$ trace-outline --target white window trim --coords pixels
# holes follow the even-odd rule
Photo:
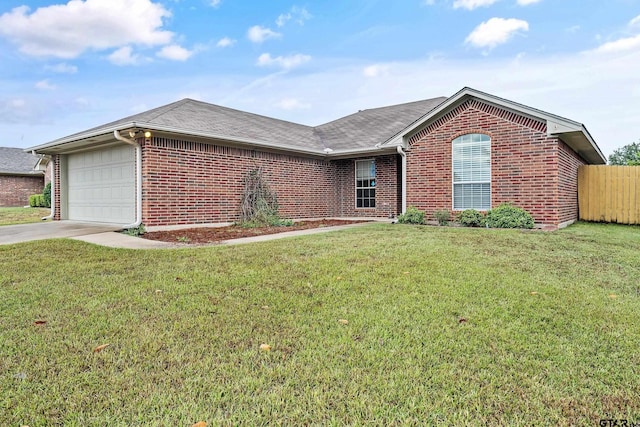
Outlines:
[[[469,209],[474,209],[481,212],[486,212],[491,209],[492,203],[493,188],[492,171],[492,139],[490,135],[478,132],[471,132],[465,134],[459,135],[451,141],[451,205],[452,211],[460,212]],[[465,135],[473,135],[478,134],[483,135],[489,138],[489,181],[470,181],[458,182],[454,181],[454,164],[453,141]],[[489,200],[490,198],[489,208],[485,209],[473,208],[455,208],[455,184],[489,184],[490,188],[489,193]]]
[[[374,166],[375,168],[376,174],[374,178],[376,181],[376,185],[373,187],[366,187],[366,189],[372,189],[376,190],[376,196],[374,197],[374,201],[377,201],[377,187],[378,189],[377,183],[378,179],[377,174],[377,163],[375,158],[369,158],[365,159],[354,160],[354,208],[360,210],[365,210],[376,209],[376,207],[358,207],[358,198],[357,193],[358,189],[365,189],[365,187],[358,187],[357,184],[358,179],[357,172],[358,169],[357,164],[360,162],[374,162]]]

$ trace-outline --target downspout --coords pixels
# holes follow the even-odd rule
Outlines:
[[[116,140],[123,142],[136,148],[136,220],[133,224],[124,225],[122,229],[137,228],[142,224],[142,169],[141,165],[142,157],[142,150],[140,144],[131,139],[122,136],[118,130],[114,130],[114,136]]]
[[[54,219],[55,211],[55,195],[56,197],[55,188],[55,161],[53,156],[51,156],[51,185],[50,202],[51,206],[49,215],[41,218],[41,220],[45,220]],[[32,154],[35,154],[35,151],[32,151]],[[46,169],[45,171],[45,177],[46,175]]]
[[[406,154],[401,146],[397,146],[397,151],[401,158],[401,204],[402,214],[406,213],[406,192],[407,170],[407,165]]]

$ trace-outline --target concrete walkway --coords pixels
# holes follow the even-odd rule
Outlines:
[[[39,240],[57,238],[67,238],[79,236],[84,236],[99,233],[111,232],[122,229],[121,225],[114,224],[92,223],[73,221],[48,221],[44,222],[5,226],[0,226],[0,245],[18,243]]]
[[[121,226],[105,224],[85,223],[70,221],[57,221],[52,222],[0,227],[0,244],[7,244],[54,238],[69,238],[107,247],[131,249],[171,249],[240,244],[259,242],[304,235],[309,235],[340,230],[371,224],[371,222],[358,223],[336,226],[284,232],[280,233],[242,238],[204,245],[193,245],[154,241],[115,232],[122,229]]]

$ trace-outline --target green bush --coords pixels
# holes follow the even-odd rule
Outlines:
[[[409,206],[406,210],[406,212],[398,216],[398,223],[405,224],[424,224],[425,217],[425,213],[413,206]]]
[[[45,207],[49,208],[50,206],[51,208],[51,182],[50,182],[44,187],[43,194],[45,203]]]
[[[446,210],[439,210],[434,212],[434,216],[436,220],[440,226],[447,226],[450,220],[451,216],[450,211]]]
[[[29,206],[32,207],[46,207],[45,203],[45,199],[43,194],[34,194],[36,195],[31,195],[29,198]]]
[[[468,227],[480,227],[484,226],[485,220],[485,216],[480,212],[474,209],[468,209],[461,212],[457,215],[457,219],[459,223],[463,226]]]
[[[144,225],[145,224],[140,224],[138,227],[134,228],[129,228],[122,231],[122,233],[131,236],[138,237],[145,234],[146,233],[146,229]]]
[[[494,228],[519,228],[530,229],[534,227],[534,222],[530,213],[523,209],[515,206],[509,203],[504,203],[497,207],[488,211],[485,219],[487,227]]]

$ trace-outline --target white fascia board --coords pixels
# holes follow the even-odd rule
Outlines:
[[[37,152],[60,146],[85,139],[89,139],[105,135],[111,135],[115,131],[124,131],[130,129],[136,128],[145,130],[185,135],[218,140],[261,148],[279,150],[317,156],[326,156],[322,150],[308,149],[286,145],[266,142],[252,139],[231,137],[227,135],[217,134],[205,132],[190,131],[184,129],[141,122],[129,122],[76,134],[55,140],[48,143],[29,148],[28,150]]]
[[[327,158],[332,159],[336,159],[353,157],[374,156],[396,153],[395,147],[384,145],[386,146],[378,146],[363,148],[353,149],[337,150],[330,152],[332,153],[327,154]]]
[[[121,124],[95,130],[78,133],[73,135],[57,139],[47,143],[39,145],[27,149],[25,150],[38,152],[50,148],[56,147],[67,144],[67,143],[79,141],[84,139],[88,139],[107,134],[112,134],[116,130],[124,130],[133,127],[131,123],[127,124]]]

